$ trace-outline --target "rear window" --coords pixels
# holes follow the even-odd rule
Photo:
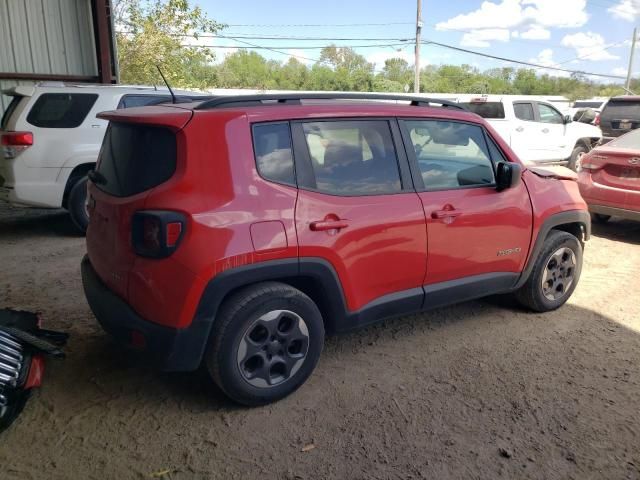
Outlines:
[[[36,101],[27,117],[27,122],[35,126],[45,128],[75,128],[82,124],[84,120],[98,98],[98,94],[87,94],[47,93],[41,95]]]
[[[615,147],[619,148],[636,149],[636,150],[640,149],[640,128],[629,133],[615,139],[608,143],[607,146]]]
[[[460,103],[470,111],[484,118],[499,119],[505,119],[505,114],[504,107],[502,102],[471,102],[467,103]]]
[[[610,118],[625,118],[640,119],[640,101],[610,101],[605,107],[602,113],[601,117]]]
[[[97,181],[97,187],[109,194],[121,197],[130,196],[150,189],[166,181],[172,177],[176,169],[177,148],[175,134],[166,128],[118,123],[111,123],[104,138],[97,166],[97,171],[100,175]]]
[[[0,124],[0,130],[5,130],[8,124],[10,118],[17,107],[22,98],[25,98],[21,96],[13,96],[12,99],[3,115]]]

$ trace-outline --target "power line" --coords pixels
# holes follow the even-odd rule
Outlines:
[[[383,23],[351,23],[329,24],[226,24],[227,27],[301,27],[354,27],[377,26],[400,25],[413,25],[413,22],[385,22]]]
[[[254,48],[267,49],[267,50],[273,48],[303,50],[319,50],[327,47],[344,48],[369,48],[405,46],[410,46],[410,44],[402,43],[374,44],[350,45],[336,45],[306,46],[271,46],[257,45],[231,37],[225,37],[225,38],[250,45]],[[197,44],[184,44],[180,46],[188,46],[208,48],[234,48],[236,47],[230,46],[207,45]]]

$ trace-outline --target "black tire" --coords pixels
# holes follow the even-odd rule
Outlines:
[[[86,233],[89,221],[89,218],[86,207],[87,193],[87,177],[85,176],[76,181],[76,182],[71,189],[68,197],[67,208],[73,223],[82,234]]]
[[[600,214],[596,213],[591,213],[591,218],[593,223],[601,224],[605,224],[606,223],[610,220],[611,216],[609,215]]]
[[[580,155],[586,153],[590,150],[586,145],[582,144],[577,144],[573,150],[568,163],[567,167],[574,171],[578,170],[577,169],[577,165]]]
[[[543,247],[525,284],[514,295],[520,304],[536,312],[545,312],[557,309],[567,301],[577,286],[581,273],[583,256],[582,245],[576,237],[564,231],[552,230],[545,240]],[[553,256],[562,249],[569,249],[576,258],[569,259],[575,263],[572,272],[572,280],[569,286],[566,285],[567,279],[560,276],[562,272],[558,272],[557,287],[555,281],[555,270],[552,277],[546,285],[547,293],[553,296],[557,294],[559,298],[550,298],[545,295],[543,284],[545,271],[549,277],[551,270],[550,266]],[[569,268],[565,267],[568,273]]]
[[[250,406],[264,405],[278,400],[292,393],[303,384],[315,369],[324,344],[324,326],[321,314],[315,303],[304,293],[288,285],[276,282],[265,282],[241,289],[222,304],[216,319],[205,358],[208,370],[214,381],[226,395],[238,403]],[[295,328],[281,334],[281,323],[297,322]],[[296,349],[289,351],[296,341],[305,353]],[[265,341],[263,335],[262,328],[267,332]],[[284,362],[296,363],[292,367]],[[304,339],[304,327],[308,335]]]

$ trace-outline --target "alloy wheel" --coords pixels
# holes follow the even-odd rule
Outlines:
[[[309,348],[309,332],[306,324],[300,315],[288,310],[273,310],[262,315],[249,326],[244,333],[239,345],[237,353],[237,364],[243,378],[254,387],[263,388],[269,388],[281,384],[293,376],[303,364]]]
[[[574,281],[576,266],[576,257],[574,251],[567,247],[562,247],[555,251],[548,260],[542,277],[541,284],[543,294],[548,300],[555,301],[561,299],[569,290]]]

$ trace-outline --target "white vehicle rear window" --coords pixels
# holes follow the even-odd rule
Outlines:
[[[484,118],[495,119],[505,119],[505,113],[504,108],[502,102],[470,102],[466,103],[460,103],[470,111],[477,114]]]
[[[97,94],[44,93],[38,98],[27,116],[27,122],[37,127],[46,128],[75,128],[82,124],[84,120],[98,98]]]

